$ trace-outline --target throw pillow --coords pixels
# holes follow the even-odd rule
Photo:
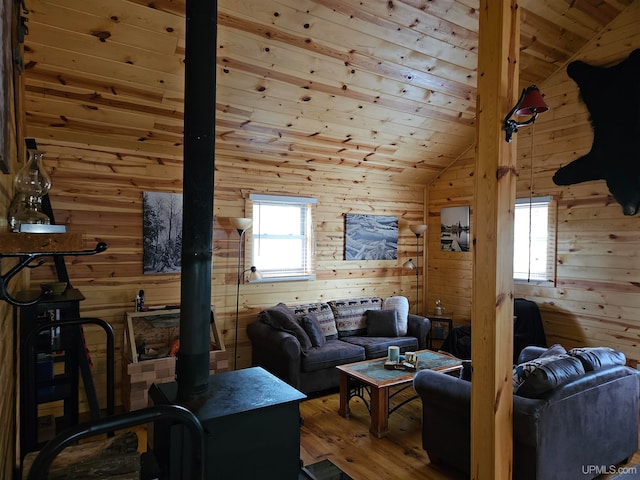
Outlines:
[[[280,303],[274,307],[260,311],[260,317],[263,322],[269,325],[273,328],[293,334],[299,341],[303,355],[307,354],[312,345],[309,337],[297,320],[292,311],[283,303]]]
[[[583,375],[585,371],[581,363],[578,359],[567,354],[562,354],[535,359],[515,366],[513,372],[513,391],[520,396],[531,398],[535,398],[567,382],[577,376]]]
[[[321,327],[324,335],[327,340],[338,338],[338,332],[333,311],[328,303],[313,303],[309,304],[303,304],[290,307],[300,322],[304,316],[309,313],[313,313]]]
[[[366,311],[369,310],[381,309],[382,301],[381,297],[366,297],[362,298],[356,298],[341,300],[335,300],[328,302],[333,311],[339,338],[350,336],[366,335]]]
[[[406,336],[408,329],[408,325],[409,303],[407,298],[403,296],[394,296],[384,299],[381,309],[386,310],[393,309],[397,311],[398,327],[398,336]]]
[[[560,344],[554,344],[541,354],[538,358],[543,358],[567,353],[566,349]]]
[[[585,371],[590,371],[604,367],[618,365],[625,365],[626,361],[626,357],[623,352],[616,351],[608,347],[580,347],[571,349],[568,354],[576,357],[581,361]]]
[[[398,331],[397,310],[369,310],[366,312],[367,318],[367,336],[376,337],[398,337]]]
[[[314,313],[308,313],[302,318],[301,323],[303,328],[307,334],[310,340],[313,347],[322,348],[326,343],[326,339],[323,332],[322,328],[316,317]]]

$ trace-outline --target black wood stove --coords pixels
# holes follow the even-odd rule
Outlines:
[[[177,402],[177,382],[153,385],[149,392],[150,403],[156,405],[180,403],[194,413],[201,423],[205,433],[205,478],[225,480],[297,480],[301,469],[300,456],[300,422],[299,404],[306,396],[260,367],[245,369],[212,375],[209,379],[209,388],[207,393],[190,402]],[[169,480],[192,479],[190,459],[190,438],[184,426],[158,421],[149,433],[149,445],[157,462]]]

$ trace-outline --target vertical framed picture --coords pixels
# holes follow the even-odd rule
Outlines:
[[[441,227],[440,242],[442,251],[465,252],[469,251],[470,242],[469,215],[469,206],[461,206],[459,207],[450,207],[441,209]]]
[[[345,214],[345,260],[396,260],[398,244],[398,217],[390,216],[381,216],[358,214]]]
[[[177,273],[181,271],[183,201],[182,194],[158,192],[143,192],[143,274]]]

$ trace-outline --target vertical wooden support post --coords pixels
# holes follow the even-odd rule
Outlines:
[[[471,478],[481,480],[495,480],[510,479],[512,471],[512,380],[513,330],[513,222],[516,181],[516,142],[506,143],[502,129],[503,118],[517,100],[519,44],[519,14],[517,0],[493,1],[481,0],[480,5],[477,119],[477,144],[475,177],[474,212],[475,217],[472,326],[472,361],[474,366],[471,407]]]

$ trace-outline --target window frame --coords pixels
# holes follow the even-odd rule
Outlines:
[[[246,255],[245,260],[256,267],[263,278],[252,280],[252,283],[265,282],[298,281],[304,281],[315,280],[315,243],[313,210],[317,202],[317,198],[279,195],[259,194],[253,193],[249,195],[247,213],[253,221],[252,227],[246,234]],[[302,243],[302,266],[294,268],[272,269],[261,269],[254,259],[254,254],[260,247],[259,242],[263,239],[277,240],[277,236],[268,237],[269,233],[259,234],[262,227],[256,216],[256,209],[269,205],[282,206],[295,206],[305,210],[300,214],[304,222],[299,237]],[[282,237],[283,240],[289,241],[293,237]]]
[[[557,246],[557,200],[552,196],[541,196],[535,197],[517,198],[514,207],[514,253],[513,278],[514,282],[519,284],[555,286],[556,282]],[[515,228],[517,211],[520,209],[529,211],[530,204],[534,209],[536,204],[546,204],[547,208],[547,227],[546,252],[546,268],[544,278],[536,276],[532,276],[531,269],[531,261],[529,260],[529,269],[526,275],[517,278],[516,273],[515,256],[517,252],[516,243],[516,235]],[[528,225],[525,235],[529,238],[530,225]]]

